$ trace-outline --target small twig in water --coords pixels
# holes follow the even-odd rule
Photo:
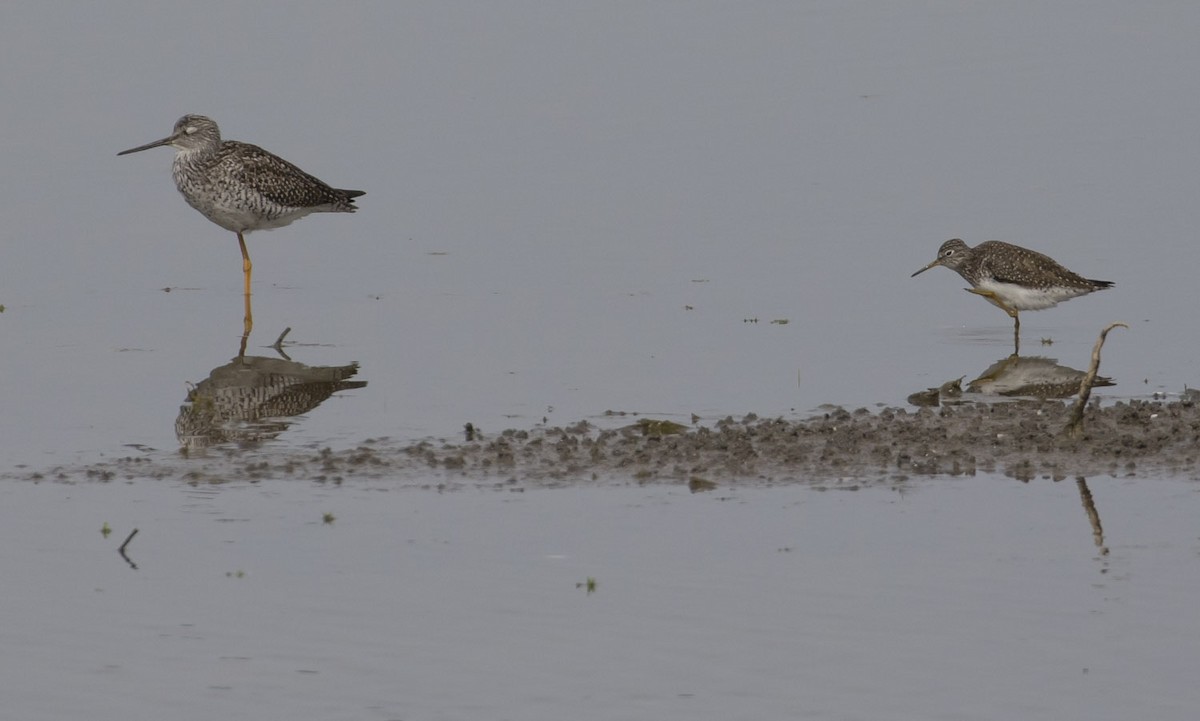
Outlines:
[[[134,528],[128,536],[119,549],[119,551],[123,556],[127,547],[131,541],[138,533],[138,529]]]
[[[271,347],[284,359],[288,361],[292,360],[290,356],[283,350],[283,343],[285,338],[291,330],[291,327],[286,327]]]
[[[1064,434],[1075,441],[1083,437],[1083,413],[1090,396],[1092,386],[1098,373],[1100,361],[1100,352],[1109,331],[1116,327],[1129,328],[1125,323],[1116,322],[1109,325],[1102,330],[1095,344],[1092,354],[1090,367],[1081,382],[1079,394],[1075,403],[1071,410],[1068,422],[1063,431]]]
[[[137,570],[137,566],[126,554],[126,548],[132,540],[138,533],[138,529],[134,528],[119,548],[119,553],[124,560],[135,570]]]

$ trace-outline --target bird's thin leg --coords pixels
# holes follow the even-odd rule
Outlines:
[[[973,287],[965,289],[969,292],[981,296],[999,308],[1014,319],[1014,354],[1019,354],[1019,332],[1020,328],[1019,313],[1017,309],[1008,305],[996,296],[994,292]]]
[[[253,326],[251,296],[249,292],[244,294],[244,329],[241,341],[241,349],[238,357],[244,354],[248,338],[252,330]]]
[[[251,278],[252,264],[247,249],[242,232],[238,231],[237,235],[241,252],[243,259],[243,266],[245,286],[244,294],[248,297],[251,293]]]

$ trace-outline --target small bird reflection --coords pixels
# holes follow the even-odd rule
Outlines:
[[[994,363],[977,378],[967,384],[967,392],[991,395],[1030,397],[1048,399],[1067,398],[1078,394],[1086,372],[1061,365],[1055,359],[1037,356],[1018,356],[1014,354]],[[1100,387],[1116,385],[1111,378],[1098,376],[1091,386]]]
[[[366,387],[366,381],[348,380],[358,373],[359,367],[356,362],[341,366],[309,366],[289,359],[240,355],[231,362],[213,369],[208,377],[190,390],[175,422],[176,435],[185,453],[224,443],[252,444],[275,438],[292,424],[294,417],[310,412],[336,392]]]
[[[1086,372],[1061,365],[1055,359],[1035,356],[1020,356],[1013,354],[994,363],[977,378],[968,382],[964,391],[961,378],[909,395],[908,402],[913,405],[927,407],[959,403],[972,400],[971,395],[1052,399],[1067,398],[1078,394]],[[1097,376],[1091,387],[1114,386],[1115,382],[1111,378]]]

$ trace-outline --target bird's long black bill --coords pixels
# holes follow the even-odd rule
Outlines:
[[[925,266],[913,273],[910,277],[914,277],[922,273],[931,268],[941,264],[941,260],[940,258],[936,260]]]
[[[134,153],[169,144],[174,138],[174,136],[170,136],[141,146],[125,150],[118,153],[117,156]]]

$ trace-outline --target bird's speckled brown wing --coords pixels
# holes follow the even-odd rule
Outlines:
[[[973,250],[982,257],[981,268],[984,276],[989,275],[998,282],[1015,284],[1030,287],[1042,287],[1052,283],[1061,286],[1094,289],[1097,283],[1106,283],[1102,281],[1090,281],[1069,270],[1044,254],[1018,246],[998,241],[984,241]],[[995,252],[1002,248],[1004,252]]]
[[[222,143],[222,166],[232,180],[242,183],[271,202],[291,208],[307,208],[328,207],[335,210],[353,212],[352,196],[345,191],[333,188],[289,162],[254,145],[232,141]]]

